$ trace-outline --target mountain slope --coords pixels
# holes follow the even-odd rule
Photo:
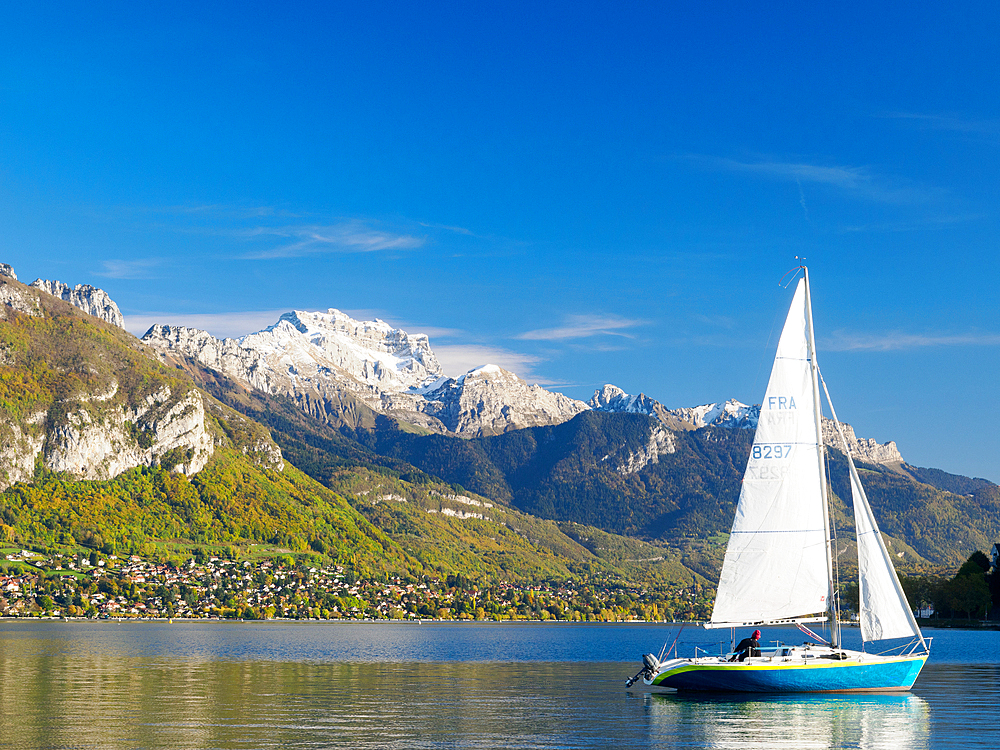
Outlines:
[[[589,405],[549,408],[550,394],[494,367],[483,367],[453,381],[434,377],[438,367],[425,337],[410,337],[379,322],[359,323],[337,313],[291,314],[257,336],[256,348],[190,333],[201,343],[193,356],[183,346],[158,348],[159,365],[134,338],[71,307],[59,298],[15,282],[10,271],[0,278],[0,461],[7,485],[15,481],[62,482],[170,472],[186,475],[204,508],[187,520],[186,538],[277,540],[282,503],[296,508],[310,498],[266,502],[261,516],[252,507],[271,480],[255,471],[281,472],[281,453],[256,419],[265,424],[289,460],[325,486],[313,485],[313,498],[335,490],[327,506],[340,508],[375,552],[396,567],[477,570],[493,576],[566,575],[585,569],[621,574],[625,560],[655,560],[641,575],[714,575],[731,522],[757,411],[735,401],[672,411],[644,395],[631,396],[609,385],[598,391]],[[906,465],[893,444],[860,439],[845,425],[849,447],[866,479],[876,515],[905,562],[952,564],[1000,536],[1000,488],[988,482]],[[307,533],[298,509],[286,518],[292,545],[341,555],[351,539],[332,532]],[[12,534],[49,534],[67,519],[42,521],[25,509],[45,506],[44,500],[26,494],[6,525]],[[836,526],[843,532],[852,526],[843,459],[833,447],[830,461]],[[399,404],[420,402],[420,417],[451,433],[434,434],[413,425],[416,412]],[[113,527],[101,527],[118,544],[134,544],[151,530],[116,536]],[[615,561],[600,552],[606,548],[627,549],[654,542]],[[222,374],[226,357],[241,364],[242,381]],[[352,387],[339,375],[317,388],[325,369],[347,371]],[[395,488],[384,492],[406,501],[376,502],[380,482]],[[308,388],[276,388],[275,374]],[[829,443],[839,445],[828,423],[823,425]],[[606,546],[583,541],[610,534]],[[490,518],[472,507],[492,506]],[[155,527],[135,515],[139,529]],[[134,491],[152,503],[148,488]],[[221,525],[203,525],[215,513]]]
[[[189,371],[199,384],[220,400],[268,426],[287,460],[346,498],[360,512],[416,558],[436,569],[517,581],[601,574],[652,582],[685,582],[710,570],[688,567],[679,552],[572,523],[558,524],[520,513],[501,498],[472,495],[460,485],[445,483],[401,458],[375,452],[376,435],[394,436],[423,448],[439,446],[449,454],[477,451],[476,441],[406,432],[386,416],[376,415],[364,426],[342,423],[337,428],[304,414],[289,397],[264,394],[245,387],[185,357],[176,356],[172,361]],[[482,510],[484,502],[493,507]]]
[[[190,475],[203,468],[214,451],[215,437],[206,426],[206,403],[192,383],[155,363],[131,334],[84,313],[60,299],[6,277],[0,283],[0,345],[0,488],[32,477],[37,461],[45,470],[67,472],[80,478],[109,479],[132,467],[168,462],[177,470]],[[279,453],[265,436],[261,436],[273,454],[273,461],[281,462]]]
[[[423,436],[387,431],[358,436],[375,452],[414,464],[424,471],[543,518],[587,524],[616,534],[636,536],[685,549],[694,539],[707,540],[728,534],[753,436],[750,430],[710,427],[668,433],[669,441],[657,435],[664,429],[659,419],[642,414],[589,411],[563,424],[462,441],[444,436]],[[906,564],[958,565],[972,550],[989,548],[1000,534],[1000,488],[987,484],[971,495],[958,495],[914,480],[892,465],[858,462],[877,518],[885,533],[897,539]],[[842,536],[853,531],[853,521],[843,453],[831,447],[830,455],[835,521]]]

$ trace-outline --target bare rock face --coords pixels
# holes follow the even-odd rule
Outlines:
[[[655,425],[652,430],[649,441],[642,451],[631,452],[617,465],[617,471],[624,476],[636,473],[650,463],[658,463],[660,455],[676,453],[676,441],[674,433],[666,429],[661,425]]]
[[[17,482],[28,481],[34,476],[36,458],[42,451],[45,439],[44,431],[33,427],[45,418],[45,412],[39,412],[29,416],[28,420],[30,424],[25,427],[5,420],[0,420],[0,483],[0,491]]]
[[[41,290],[65,301],[92,315],[120,328],[124,328],[124,318],[115,302],[102,290],[87,284],[79,284],[72,288],[68,284],[58,281],[51,281],[36,279],[30,286]]]
[[[870,438],[866,439],[857,437],[852,426],[841,422],[841,427],[843,431],[852,457],[870,464],[883,464],[887,465],[901,463],[903,459],[894,440],[880,445],[876,440]],[[823,417],[822,424],[822,431],[824,443],[843,451],[843,441],[837,431],[833,421]]]
[[[422,410],[440,420],[451,432],[472,436],[484,436],[500,434],[513,429],[562,423],[588,408],[586,404],[521,380],[514,374],[495,365],[486,365],[456,379],[450,379],[426,394],[426,404]]]
[[[1,283],[0,288],[0,303],[16,312],[34,317],[39,317],[43,314],[38,303],[38,299],[19,284]]]
[[[116,384],[109,393],[75,398],[72,403],[59,404],[57,423],[52,424],[44,410],[31,416],[23,426],[6,419],[0,420],[0,432],[4,437],[0,451],[0,485],[5,488],[18,481],[29,481],[33,475],[36,460],[41,457],[43,466],[50,471],[68,473],[80,479],[107,480],[137,466],[163,465],[167,468],[191,476],[203,468],[214,452],[214,440],[205,427],[205,410],[201,393],[194,389],[176,394],[166,387],[147,397],[142,405],[132,410],[102,403],[114,398],[117,388]]]
[[[13,268],[8,264],[4,263],[0,263],[0,276],[12,279],[12,280],[17,281],[17,277],[15,273]]]
[[[372,410],[438,432],[448,432],[469,436],[497,434],[522,427],[560,423],[588,408],[583,403],[527,383],[497,366],[485,366],[456,379],[445,378],[426,336],[398,330],[379,320],[359,322],[333,308],[325,312],[293,312],[284,314],[274,326],[239,339],[216,339],[206,332],[188,328],[160,325],[152,326],[142,340],[162,352],[174,352],[190,356],[205,366],[264,392],[289,395],[311,415],[327,419],[356,400]]]
[[[65,422],[50,432],[48,438],[50,447],[44,463],[49,470],[70,473],[82,479],[97,480],[110,479],[135,466],[159,464],[165,460],[172,462],[170,468],[191,476],[203,468],[213,453],[214,441],[205,430],[205,411],[200,392],[193,390],[175,398],[168,387],[148,397],[143,407],[132,411],[112,410],[98,419],[85,407],[66,414]]]

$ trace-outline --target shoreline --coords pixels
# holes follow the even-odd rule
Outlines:
[[[110,617],[104,618],[36,616],[20,617],[0,614],[0,624],[10,622],[42,622],[139,624],[144,623],[177,624],[217,623],[250,625],[273,624],[316,625],[389,624],[427,625],[432,624],[469,625],[515,625],[594,626],[633,626],[700,627],[701,621],[679,621],[673,622],[638,620],[614,621],[583,621],[547,619],[508,619],[504,620],[444,619],[423,618],[419,619],[351,618],[316,619],[275,618],[261,619],[246,619],[215,617]],[[939,622],[918,619],[918,625],[923,630],[962,630],[974,632],[1000,630],[1000,622],[987,622],[971,623],[967,621],[943,620]],[[843,623],[842,628],[857,628],[857,623]]]

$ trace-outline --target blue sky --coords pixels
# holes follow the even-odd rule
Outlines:
[[[284,310],[336,308],[427,333],[452,374],[491,361],[580,399],[607,381],[678,408],[733,397],[753,404],[761,398],[789,292],[777,282],[803,255],[811,270],[820,361],[840,415],[864,437],[896,441],[908,462],[1000,481],[1000,313],[997,258],[1000,119],[999,10],[986,2],[935,8],[902,4],[843,4],[821,10],[783,2],[756,9],[733,3],[480,3],[298,3],[230,4],[9,4],[0,11],[0,256],[27,282],[37,277],[101,286],[116,300],[134,331],[155,321],[198,325],[220,335],[241,335],[268,325]]]

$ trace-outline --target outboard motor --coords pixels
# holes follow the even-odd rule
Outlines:
[[[650,681],[662,665],[657,657],[652,654],[644,654],[642,657],[643,665],[642,669],[633,677],[626,681],[626,687],[630,687],[642,677]]]

